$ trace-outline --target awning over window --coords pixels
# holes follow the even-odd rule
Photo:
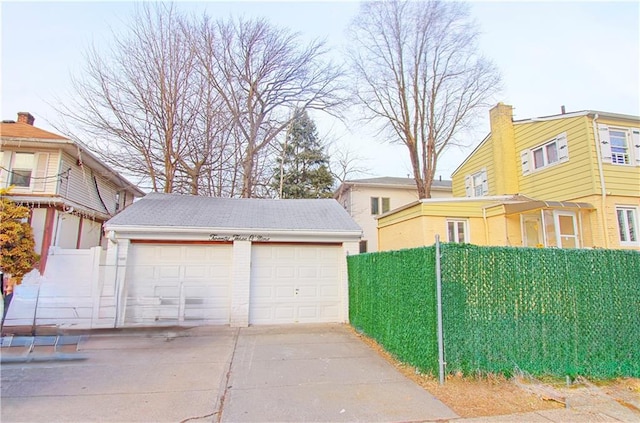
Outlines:
[[[552,201],[543,201],[534,200],[515,203],[504,203],[503,205],[505,209],[505,214],[509,215],[512,214],[518,214],[532,210],[545,209],[577,209],[594,210],[595,208],[592,204],[588,203],[580,202]]]

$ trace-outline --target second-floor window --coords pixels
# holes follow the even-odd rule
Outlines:
[[[0,186],[4,187],[13,186],[23,192],[28,191],[39,192],[43,192],[48,188],[53,188],[56,178],[47,178],[47,172],[49,157],[49,153],[39,152],[35,153],[4,151],[0,153]]]
[[[640,166],[640,129],[632,128],[611,127],[606,125],[600,124],[598,128],[601,151],[601,158],[603,163],[608,163],[616,165],[631,165]]]
[[[524,150],[521,153],[522,174],[525,176],[532,172],[544,169],[569,160],[567,138],[566,133],[563,133],[533,148]]]
[[[629,149],[629,145],[627,137],[627,131],[611,129],[609,133],[611,149],[611,155],[612,163],[617,164],[630,164]]]
[[[34,154],[30,153],[15,153],[11,170],[10,175],[9,185],[13,185],[17,187],[30,187],[34,163]]]
[[[465,176],[465,189],[467,197],[480,197],[488,195],[488,184],[487,173],[486,169],[482,169],[482,170],[473,174]]]
[[[382,197],[371,197],[371,214],[376,215],[388,212],[390,209],[390,198]]]
[[[558,162],[558,149],[556,141],[551,142],[533,150],[534,168],[538,169]]]

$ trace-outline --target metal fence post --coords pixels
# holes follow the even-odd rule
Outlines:
[[[440,385],[444,385],[444,365],[445,367],[444,358],[443,333],[442,314],[442,298],[441,275],[440,248],[440,242],[439,235],[435,234],[435,253],[436,275],[436,285],[437,307],[437,329],[439,369],[439,381]]]

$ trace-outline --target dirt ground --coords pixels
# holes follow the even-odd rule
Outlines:
[[[547,379],[543,381],[522,377],[506,378],[500,375],[489,375],[481,377],[465,377],[461,375],[448,375],[444,385],[440,385],[437,377],[417,373],[415,368],[399,362],[375,341],[354,331],[354,333],[406,376],[426,389],[462,417],[476,417],[502,415],[566,407],[566,398],[578,389],[596,390],[600,395],[604,395],[633,410],[640,413],[640,378],[625,378],[593,383],[584,379],[573,381],[568,386],[566,381],[555,379]]]

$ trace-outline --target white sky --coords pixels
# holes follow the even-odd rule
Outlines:
[[[597,2],[473,2],[470,9],[481,28],[480,48],[483,54],[493,60],[502,73],[504,90],[495,100],[514,106],[516,120],[559,113],[562,104],[567,111],[596,110],[640,116],[640,3],[631,1]],[[70,96],[69,77],[81,70],[84,52],[91,42],[107,49],[113,31],[120,32],[134,10],[134,2],[15,2],[3,0],[1,4],[1,99],[0,118],[15,120],[18,111],[28,111],[36,117],[36,126],[50,130],[59,119],[51,105]],[[178,1],[177,6],[187,12],[199,14],[205,10],[213,18],[241,14],[248,17],[263,16],[273,23],[300,32],[309,39],[325,38],[337,56],[344,42],[344,31],[350,20],[358,12],[359,3],[353,1],[228,2],[211,1],[202,3]],[[327,117],[315,116],[320,135],[340,145],[346,145],[364,159],[371,176],[408,176],[409,166],[404,147],[376,139],[354,119],[347,128]],[[468,149],[451,148],[441,160],[437,173],[446,179],[488,132],[488,111],[485,111],[476,130],[469,134]]]

